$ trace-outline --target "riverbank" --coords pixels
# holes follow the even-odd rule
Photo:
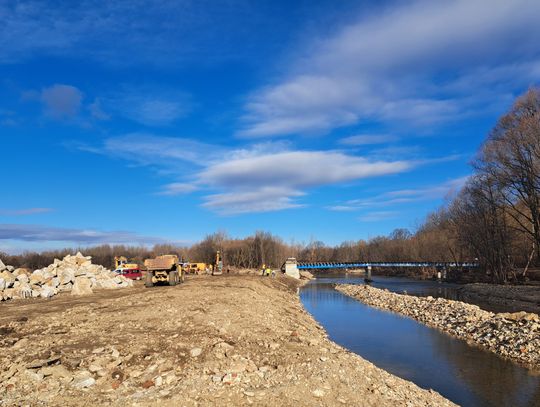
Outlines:
[[[435,392],[426,390],[388,373],[330,341],[325,332],[303,308],[297,295],[298,281],[282,276],[275,278],[224,275],[219,277],[203,276],[190,277],[186,283],[175,287],[157,287],[146,289],[140,285],[122,290],[96,292],[92,295],[76,298],[64,295],[53,298],[4,303],[0,307],[0,366],[0,405],[50,405],[55,406],[114,405],[163,405],[168,406],[232,405],[301,406],[328,405],[405,406],[449,406],[454,405]]]
[[[499,308],[502,310],[506,309],[519,310],[540,314],[540,285],[533,286],[527,285],[500,285],[476,283],[464,285],[460,290],[460,294],[464,301],[468,302],[486,304]]]
[[[502,356],[513,360],[533,370],[540,370],[540,319],[537,314],[524,312],[514,313],[494,313],[482,310],[477,306],[458,301],[447,300],[442,298],[420,297],[394,293],[364,285],[338,285],[336,289],[368,305],[395,312],[408,316],[425,324],[443,331],[489,350]]]

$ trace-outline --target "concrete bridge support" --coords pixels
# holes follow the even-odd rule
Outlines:
[[[367,282],[372,281],[372,266],[370,265],[368,265],[365,270],[365,279]]]

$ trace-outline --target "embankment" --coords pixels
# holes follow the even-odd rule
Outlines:
[[[364,285],[338,285],[336,289],[368,305],[399,313],[410,317],[432,327],[437,328],[454,336],[487,349],[535,370],[540,369],[540,319],[537,314],[523,312],[513,313],[494,313],[482,310],[477,306],[462,302],[430,297],[419,297],[394,293]]]
[[[475,283],[464,285],[460,290],[460,294],[463,299],[468,302],[486,304],[503,309],[517,309],[538,314],[540,314],[540,285],[533,286],[527,285],[500,285]]]
[[[123,406],[127,405],[192,406],[221,405],[310,406],[320,405],[407,406],[449,406],[454,405],[438,394],[392,375],[330,341],[325,332],[303,308],[297,295],[298,281],[284,276],[273,278],[225,275],[221,276],[190,276],[184,285],[144,289],[140,284],[123,290],[101,291],[82,297],[59,295],[51,299],[40,299],[0,304],[0,401],[2,406],[21,405],[81,406],[94,405]]]

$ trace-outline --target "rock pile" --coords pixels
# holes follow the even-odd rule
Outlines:
[[[350,285],[338,285],[336,289],[369,305],[399,313],[415,319],[429,326],[437,328],[459,338],[472,342],[500,355],[511,359],[536,370],[540,368],[540,318],[538,314],[524,312],[508,313],[494,313],[483,310],[477,306],[462,302],[430,297],[420,297],[398,294],[368,286]]]
[[[80,252],[75,255],[68,255],[62,260],[55,259],[53,264],[33,272],[27,269],[21,268],[16,269],[12,266],[5,266],[0,260],[0,300],[31,298],[41,297],[46,298],[51,297],[61,292],[69,292],[73,295],[82,295],[91,294],[95,288],[114,289],[128,287],[133,285],[132,281],[109,270],[99,265],[92,264],[90,256],[83,256]]]

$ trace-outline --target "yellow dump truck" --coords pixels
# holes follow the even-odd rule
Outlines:
[[[164,255],[151,259],[147,259],[143,262],[146,268],[145,283],[145,287],[151,287],[157,283],[167,283],[171,286],[184,282],[184,273],[181,262],[179,260],[178,256],[174,255]]]

